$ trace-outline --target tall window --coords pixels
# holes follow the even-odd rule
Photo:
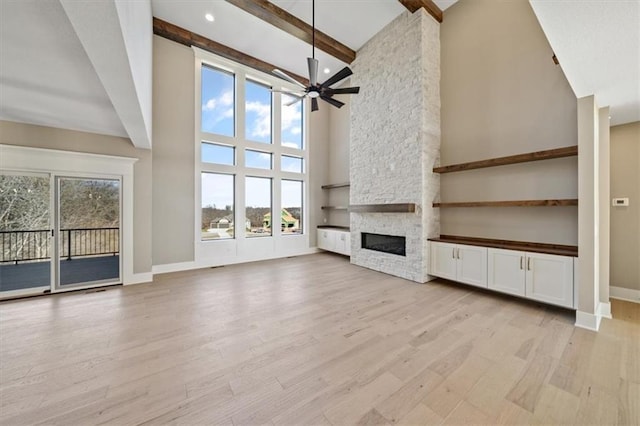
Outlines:
[[[302,234],[304,230],[306,171],[308,155],[305,139],[304,100],[282,93],[282,89],[293,89],[287,82],[196,49],[200,64],[200,95],[201,121],[197,137],[197,150],[199,161],[201,195],[200,232],[202,241],[228,240],[235,238],[272,238]]]
[[[264,85],[247,80],[245,84],[245,136],[248,140],[265,143],[271,143],[272,113],[271,88]]]
[[[235,133],[235,92],[234,75],[228,72],[207,66],[202,66],[202,103],[201,126],[203,132],[233,137]]]
[[[303,181],[283,180],[281,185],[282,212],[281,224],[283,235],[298,234],[302,232],[303,191]]]
[[[202,240],[225,239],[234,238],[235,234],[234,217],[234,175],[203,172],[201,175],[202,203],[201,226],[202,232],[201,236]]]
[[[272,236],[272,180],[269,178],[251,177],[247,177],[245,185],[246,199],[245,197],[246,215],[246,237]]]
[[[282,103],[281,137],[282,146],[298,149],[303,149],[302,115],[302,107],[303,103],[301,99],[286,95],[281,95]]]

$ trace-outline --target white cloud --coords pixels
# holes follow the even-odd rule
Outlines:
[[[257,137],[261,137],[261,138],[270,136],[271,132],[271,105],[257,101],[251,101],[246,103],[245,107],[247,112],[252,112],[256,114],[255,120],[249,124],[251,136]]]
[[[228,90],[224,92],[218,97],[215,97],[208,100],[203,104],[202,109],[204,111],[213,111],[220,107],[227,107],[233,105],[234,98],[232,90]]]
[[[298,135],[300,131],[301,121],[301,111],[302,101],[296,103],[290,106],[286,106],[284,105],[294,99],[286,95],[282,97],[282,132],[290,131],[294,132],[292,129],[298,128]]]
[[[219,123],[226,119],[234,117],[234,110],[233,106],[234,102],[234,97],[233,90],[227,90],[220,94],[220,96],[208,99],[202,106],[203,116],[203,128],[208,129],[212,129]]]

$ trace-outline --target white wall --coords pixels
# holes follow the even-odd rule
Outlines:
[[[611,171],[611,181],[610,194],[611,198],[617,198],[628,197],[630,202],[628,207],[610,207],[611,234],[610,238],[611,252],[610,273],[611,295],[640,301],[640,121],[612,127],[610,137]]]
[[[152,154],[155,165],[153,169],[153,264],[158,265],[194,262],[194,241],[195,213],[193,207],[195,203],[194,182],[195,171],[194,122],[194,87],[195,72],[193,52],[190,48],[154,35],[154,71],[153,86],[154,94],[153,123],[154,143]]]

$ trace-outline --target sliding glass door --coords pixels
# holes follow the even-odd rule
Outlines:
[[[0,176],[0,298],[25,296],[45,292],[84,288],[121,282],[121,182],[120,178],[65,177],[48,174],[38,174],[2,172]]]
[[[63,177],[56,177],[57,218],[56,241],[57,263],[56,288],[72,287],[81,287],[120,282],[120,180],[116,179]]]
[[[52,279],[51,244],[52,229],[51,224],[51,179],[49,175],[35,174],[12,174],[4,171],[0,176],[0,295],[19,295],[44,292],[50,289]]]

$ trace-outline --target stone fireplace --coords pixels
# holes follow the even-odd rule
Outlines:
[[[416,205],[415,211],[391,213],[386,208],[379,211],[351,211],[350,218],[352,263],[418,282],[427,282],[430,278],[427,274],[429,262],[428,238],[439,236],[439,212],[431,206],[439,197],[439,176],[432,173],[433,166],[439,164],[440,136],[440,55],[439,24],[421,8],[414,15],[406,11],[393,21],[359,50],[353,65],[352,85],[361,87],[360,95],[350,97],[351,115],[350,174],[350,205],[371,205],[411,203]],[[363,234],[374,234],[401,237],[405,238],[405,256],[363,248]]]

